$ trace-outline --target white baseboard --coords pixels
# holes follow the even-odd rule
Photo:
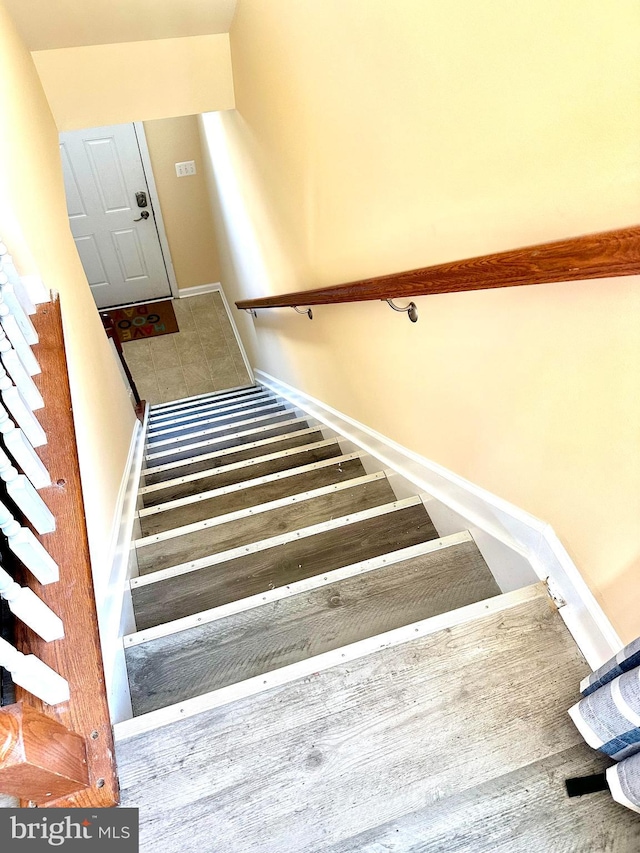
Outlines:
[[[211,292],[219,291],[221,287],[220,281],[215,283],[209,283],[182,288],[179,288],[178,293],[178,298],[185,298],[205,294]]]
[[[106,685],[112,723],[132,716],[128,681],[122,645],[122,636],[131,630],[130,618],[131,608],[129,579],[136,571],[132,556],[133,527],[136,517],[138,490],[143,459],[148,411],[147,406],[144,425],[137,418],[132,434],[129,452],[116,505],[112,530],[111,544],[107,566],[111,567],[106,587],[96,591],[98,617]]]
[[[491,569],[492,554],[500,553],[500,564],[494,572],[497,578],[502,578],[501,587],[514,587],[505,576],[505,546],[512,552],[516,570],[524,579],[523,558],[527,561],[536,578],[550,581],[556,595],[560,595],[565,603],[559,611],[590,666],[596,668],[618,652],[624,645],[550,525],[428,459],[413,452],[320,401],[260,370],[255,370],[256,380],[291,402],[379,461],[382,466],[394,469],[402,478],[415,486],[416,493],[424,495],[425,504],[432,510],[428,500],[433,499],[449,510],[443,514],[443,525],[456,516],[461,517],[474,535]]]
[[[251,383],[255,382],[253,370],[249,361],[232,313],[221,283],[211,283],[179,289],[179,298],[185,298],[205,294],[211,292],[219,292],[221,297],[233,331]]]

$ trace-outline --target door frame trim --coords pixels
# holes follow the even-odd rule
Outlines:
[[[179,289],[173,265],[158,194],[153,172],[150,154],[142,120],[132,122],[137,140],[139,150],[151,201],[162,253],[168,277],[172,298],[179,298]],[[159,301],[159,298],[151,301]],[[161,297],[165,299],[169,297]]]

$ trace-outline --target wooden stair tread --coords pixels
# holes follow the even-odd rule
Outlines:
[[[213,413],[205,413],[184,423],[168,424],[149,433],[147,437],[147,448],[151,448],[168,439],[183,439],[187,442],[193,433],[212,428],[228,426],[247,420],[287,411],[286,405],[281,402],[269,401],[263,404],[253,407],[240,409],[233,412],[217,415]]]
[[[564,793],[564,779],[604,772],[611,762],[582,743],[551,755],[392,821],[334,845],[322,848],[324,853],[375,853],[394,849],[406,853],[549,853],[556,851],[631,853],[640,850],[640,822],[634,813],[620,806],[608,795],[587,796],[570,800]],[[508,818],[517,815],[517,825]]]
[[[279,423],[294,416],[294,412],[283,405],[263,410],[244,412],[240,418],[234,419],[230,422],[213,420],[208,417],[197,423],[185,433],[180,429],[177,434],[163,434],[156,437],[148,437],[146,448],[147,459],[152,454],[172,448],[179,448],[209,438],[230,435],[273,423]]]
[[[293,502],[285,499],[364,474],[360,460],[343,460],[341,473],[335,463],[150,513],[141,518],[143,536],[161,538],[138,547],[142,577],[131,582],[138,634],[127,639],[126,654],[136,719],[115,726],[123,805],[140,807],[145,849],[161,843],[166,853],[183,852],[186,826],[191,847],[209,849],[213,839],[229,853],[280,853],[291,850],[361,853],[396,850],[400,853],[523,853],[568,842],[575,851],[640,849],[638,819],[604,796],[569,802],[563,791],[564,777],[592,772],[604,763],[587,750],[565,711],[575,700],[579,681],[588,669],[542,584],[502,596],[474,543],[463,534],[423,545],[439,536],[418,499],[395,500],[386,480],[363,478],[362,484]],[[146,508],[342,455],[339,442],[303,450],[324,435],[292,410],[271,408],[283,400],[256,385],[221,394],[219,406],[211,398],[173,403],[151,414],[154,426],[147,453],[169,452],[146,461],[145,486],[166,485],[139,495]],[[265,431],[252,431],[244,421],[273,414]],[[180,478],[202,472],[204,476],[181,483]],[[253,513],[271,500],[282,504]],[[193,523],[200,529],[171,532]]]
[[[279,853],[286,850],[324,850],[451,796],[482,785],[577,745],[581,738],[565,711],[576,697],[576,686],[588,669],[548,596],[543,595],[501,612],[396,646],[266,692],[206,712],[117,743],[123,806],[140,806],[147,848],[161,844],[166,853],[185,848],[181,828],[188,824],[192,849],[208,849],[212,838],[219,839],[227,853]]]
[[[359,459],[351,459],[273,481],[191,503],[139,518],[143,536],[148,536],[192,523],[250,507],[288,496],[364,475],[365,471]]]
[[[140,714],[199,695],[388,630],[497,595],[500,591],[473,540],[348,578],[322,587],[125,649],[135,715]]]
[[[342,454],[338,442],[308,450],[304,450],[305,445],[314,443],[307,440],[300,451],[261,462],[259,455],[255,457],[256,463],[227,471],[217,471],[211,464],[212,474],[208,476],[185,482],[167,481],[167,487],[141,494],[144,507],[152,507],[169,501],[191,496],[215,488],[225,487],[248,480],[280,472],[336,457]],[[234,463],[226,463],[218,466],[219,469]]]
[[[395,496],[386,477],[323,495],[252,515],[246,515],[242,518],[158,541],[137,548],[137,558],[140,574],[146,574],[235,548],[270,537],[320,523],[329,519],[361,511],[394,501]],[[345,475],[345,484],[351,480]]]
[[[272,395],[265,393],[226,403],[202,406],[193,411],[187,410],[183,412],[170,413],[159,419],[150,419],[149,427],[150,433],[165,429],[177,424],[188,423],[194,420],[201,420],[207,417],[222,417],[228,414],[238,414],[247,409],[274,402],[278,399]]]
[[[184,460],[184,464],[168,468],[164,470],[144,473],[144,480],[146,485],[151,485],[200,471],[231,464],[235,462],[256,458],[261,455],[266,455],[276,451],[302,446],[322,439],[321,430],[313,431],[298,425],[298,429],[291,434],[281,433],[270,441],[262,443],[264,437],[259,437],[259,441],[249,443],[247,447],[242,446],[229,448],[224,453],[214,452],[210,454],[203,454],[204,458],[196,457],[192,460]]]
[[[301,424],[309,425],[289,410],[274,415],[258,422],[245,421],[222,429],[215,428],[207,429],[200,435],[191,436],[188,440],[157,446],[147,446],[145,457],[147,466],[161,465],[170,462],[195,456],[215,450],[234,446],[253,441],[258,437],[268,437],[301,428]]]
[[[185,409],[193,409],[205,405],[230,399],[238,399],[242,398],[263,392],[263,388],[259,386],[254,385],[252,386],[245,386],[241,388],[211,393],[194,397],[176,400],[165,403],[153,404],[150,408],[150,417],[156,419],[170,412]]]
[[[139,630],[189,615],[327,571],[439,537],[423,505],[419,504],[379,516],[262,551],[249,554],[199,570],[132,589],[136,624]]]

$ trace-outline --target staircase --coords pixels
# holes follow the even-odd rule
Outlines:
[[[604,761],[585,746],[565,711],[575,701],[578,683],[589,670],[542,584],[502,594],[469,533],[439,537],[420,497],[396,498],[385,471],[367,471],[367,457],[360,451],[344,452],[338,437],[264,388],[253,386],[152,407],[140,499],[140,534],[135,544],[140,576],[131,581],[137,632],[124,638],[134,717],[114,727],[123,806],[140,807],[142,850],[271,853],[418,851],[628,851],[640,849],[640,822],[604,795],[571,802],[564,795],[563,778],[600,770]]]

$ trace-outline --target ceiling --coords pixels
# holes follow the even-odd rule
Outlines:
[[[236,0],[3,0],[30,51],[59,48],[193,36],[228,32],[235,12]]]

